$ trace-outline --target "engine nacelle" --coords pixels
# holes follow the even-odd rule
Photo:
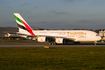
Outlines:
[[[39,37],[37,38],[38,42],[46,42],[46,37]]]
[[[61,44],[63,43],[63,38],[56,38],[55,41],[56,43]]]

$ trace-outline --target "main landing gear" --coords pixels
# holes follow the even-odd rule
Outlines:
[[[62,43],[63,44],[54,43],[56,42],[52,43],[49,43],[49,45],[65,45]]]

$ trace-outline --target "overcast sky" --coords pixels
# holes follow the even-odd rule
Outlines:
[[[49,29],[76,29],[74,28],[83,29],[105,29],[105,0],[0,0],[0,27],[5,27],[3,26],[10,27],[17,27],[17,25],[14,18],[13,13],[20,13],[22,16],[30,26],[42,28]]]

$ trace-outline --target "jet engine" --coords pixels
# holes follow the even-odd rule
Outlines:
[[[63,42],[63,38],[56,38],[55,41],[57,44],[62,44]]]
[[[46,42],[46,37],[39,37],[37,38],[38,42]]]

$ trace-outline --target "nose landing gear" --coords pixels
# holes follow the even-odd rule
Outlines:
[[[97,43],[97,41],[94,41],[94,45],[98,44]]]

